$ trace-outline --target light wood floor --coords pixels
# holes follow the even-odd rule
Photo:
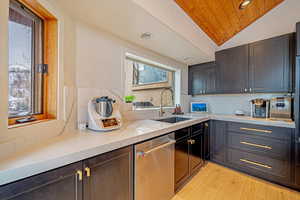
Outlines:
[[[293,190],[276,185],[229,169],[223,167],[212,163],[208,163],[179,193],[171,200],[300,200],[300,193]]]

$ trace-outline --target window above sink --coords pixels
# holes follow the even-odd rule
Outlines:
[[[180,92],[176,92],[180,90],[180,70],[140,57],[127,53],[126,56],[125,65],[126,81],[125,86],[126,96],[134,96],[134,99],[132,103],[133,107],[133,110],[145,110],[158,109],[161,104],[161,95],[162,91],[168,89],[168,91],[163,92],[163,97],[162,106],[169,108],[174,108],[176,104],[180,104]],[[179,94],[179,98],[177,97]]]

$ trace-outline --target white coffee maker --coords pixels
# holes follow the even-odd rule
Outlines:
[[[122,117],[115,100],[112,99],[107,96],[102,96],[104,97],[96,97],[90,100],[88,104],[88,127],[90,130],[97,131],[111,131],[117,129],[119,129],[122,125]]]

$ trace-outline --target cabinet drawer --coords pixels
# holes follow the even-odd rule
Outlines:
[[[228,122],[228,130],[231,131],[235,132],[244,133],[262,136],[270,137],[274,138],[287,140],[291,140],[291,137],[292,129],[288,128],[275,127],[269,126],[255,125],[251,124],[239,123],[234,123],[230,122],[229,124]]]
[[[237,168],[241,170],[249,173],[253,175],[265,178],[271,180],[281,182],[286,182],[290,181],[291,177],[291,167],[289,163],[289,161],[284,161],[275,159],[268,157],[237,150],[231,149],[229,148],[227,153],[228,159],[229,164],[235,168]]]
[[[204,131],[204,123],[200,123],[200,124],[193,125],[191,129],[192,130],[191,133],[192,136],[203,133]]]
[[[278,140],[254,135],[242,134],[232,132],[228,132],[228,146],[237,149],[249,151],[249,152],[271,157],[283,160],[290,160],[290,151],[291,145],[289,141],[285,140]]]
[[[189,137],[190,128],[185,128],[175,131],[175,139],[177,140],[181,139],[185,137]]]

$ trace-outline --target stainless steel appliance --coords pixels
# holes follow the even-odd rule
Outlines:
[[[271,99],[270,104],[270,119],[277,120],[281,120],[292,121],[292,97],[275,97]]]
[[[174,133],[139,144],[135,145],[135,200],[167,200],[171,199],[174,195],[174,145],[176,141],[174,139]]]
[[[99,98],[94,99],[95,106],[96,108],[96,112],[102,117],[110,117],[113,111],[113,108],[112,104],[116,101],[110,98],[107,97],[109,96],[104,96]]]
[[[90,100],[88,104],[88,128],[95,131],[109,131],[117,129],[121,127],[122,125],[122,118],[118,108],[118,105],[115,104],[115,100],[112,99],[106,96],[102,96],[104,97],[96,97]]]
[[[254,99],[250,101],[251,105],[251,117],[258,118],[268,118],[269,116],[269,105],[270,101],[266,99]]]

